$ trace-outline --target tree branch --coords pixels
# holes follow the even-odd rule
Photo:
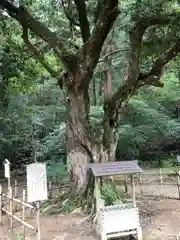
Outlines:
[[[142,39],[145,32],[149,27],[156,25],[166,25],[170,23],[174,18],[174,14],[156,14],[158,15],[146,16],[142,17],[135,23],[134,27],[130,30],[129,34],[130,46],[129,60],[127,72],[128,77],[127,77],[126,81],[136,81],[139,75],[139,60],[141,49]]]
[[[55,32],[53,32],[48,28],[41,22],[35,19],[28,11],[25,7],[15,7],[12,3],[7,0],[1,0],[0,2],[0,6],[1,8],[6,10],[10,16],[18,21],[22,27],[23,28],[30,30],[35,34],[46,42],[48,43],[49,47],[53,49],[55,53],[61,60],[61,61],[66,69],[64,70],[68,71],[73,72],[76,64],[74,63],[77,63],[79,59],[78,56],[66,50],[64,46],[63,41],[59,38]]]
[[[161,75],[163,66],[168,62],[175,56],[176,56],[179,51],[179,45],[178,47],[179,39],[173,47],[169,49],[158,58],[155,62],[153,67],[149,73],[140,73],[139,66],[139,61],[141,50],[142,39],[145,32],[149,27],[155,25],[160,24],[167,25],[176,18],[179,17],[179,14],[175,16],[173,14],[167,15],[168,14],[161,15],[157,15],[142,17],[138,20],[130,31],[129,34],[130,48],[128,65],[127,66],[127,72],[125,76],[124,82],[117,90],[109,101],[105,102],[104,107],[105,114],[104,121],[110,121],[112,127],[116,127],[120,117],[120,111],[122,111],[123,106],[123,102],[128,100],[137,89],[146,84],[150,84],[158,86],[162,86],[162,84],[158,81]]]
[[[107,59],[105,58],[107,58],[112,55],[119,53],[126,52],[130,49],[127,48],[123,48],[121,49],[117,49],[104,55],[98,62],[98,63],[103,62]]]
[[[30,51],[32,51],[43,66],[51,75],[52,77],[56,77],[58,76],[58,72],[53,69],[45,60],[44,55],[37,50],[33,44],[31,44],[30,40],[29,42],[28,33],[28,29],[24,27],[23,28],[23,36],[22,36],[25,43],[28,47]]]
[[[48,43],[48,44],[54,51],[58,56],[69,71],[69,65],[70,65],[68,61],[72,54],[66,50],[63,43],[60,38],[59,38],[55,32],[53,32],[42,23],[34,18],[28,11],[25,7],[15,7],[12,3],[7,0],[1,0],[0,3],[0,7],[6,10],[10,16],[18,21],[23,28],[26,28],[30,30],[43,40]]]
[[[27,60],[31,58],[36,57],[36,54],[33,52],[31,52],[31,54],[23,58],[22,63],[23,63]],[[43,51],[44,53],[49,50],[49,46],[45,45],[47,46],[44,46],[36,51],[40,52],[42,54]],[[30,43],[35,47],[37,44],[36,43],[34,44]],[[31,49],[27,48],[26,51],[29,51]]]
[[[89,22],[88,20],[86,7],[85,0],[74,0],[78,14],[80,26],[81,31],[81,35],[84,43],[89,39],[90,35],[90,31]]]
[[[42,23],[37,20],[29,13],[25,7],[20,7],[18,8],[13,5],[13,4],[6,0],[1,0],[0,5],[1,6],[5,9],[6,9],[9,15],[13,18],[17,20],[22,26],[22,27],[26,27],[29,29],[38,36],[45,41],[53,48],[58,46],[59,49],[60,47],[63,51],[64,49],[64,47],[60,39],[55,32],[53,32],[49,29]]]
[[[71,23],[76,26],[80,26],[80,25],[76,20],[75,18],[74,20],[74,18],[69,11],[69,10],[66,9],[64,0],[62,0],[62,6],[66,17],[70,22]]]
[[[95,15],[94,18],[94,22],[96,23],[98,19],[99,15],[101,12],[101,10],[103,7],[104,0],[98,0],[97,2]]]
[[[118,0],[105,0],[97,21],[94,29],[88,41],[85,43],[84,48],[85,62],[88,67],[89,71],[89,80],[92,77],[94,69],[98,62],[103,45],[116,19],[119,14],[118,4]]]
[[[180,38],[178,39],[177,40],[175,44],[174,44],[157,58],[153,65],[153,66],[149,72],[150,73],[141,73],[138,79],[140,87],[141,86],[146,85],[163,86],[159,79],[160,79],[161,75],[162,75],[163,69],[165,65],[176,57],[180,52]]]

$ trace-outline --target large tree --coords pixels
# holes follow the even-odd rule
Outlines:
[[[110,48],[106,48],[105,43],[107,42],[108,34],[113,31],[115,22],[121,17],[121,11],[125,5],[132,1],[104,0],[98,0],[94,6],[93,1],[78,0],[61,2],[65,14],[70,23],[70,27],[75,26],[80,29],[81,39],[82,44],[77,50],[77,52],[71,50],[71,48],[58,33],[37,18],[37,16],[32,14],[31,3],[27,4],[20,4],[15,1],[1,0],[0,5],[1,9],[18,22],[22,29],[22,37],[24,42],[33,53],[33,57],[36,57],[50,74],[57,79],[59,85],[64,91],[66,96],[67,120],[67,132],[68,168],[70,176],[74,183],[78,193],[84,193],[87,187],[89,177],[87,173],[87,166],[90,162],[110,161],[115,159],[115,153],[118,137],[117,129],[120,121],[123,117],[127,102],[132,95],[141,87],[148,85],[163,87],[163,83],[160,80],[164,67],[168,62],[175,58],[180,51],[180,38],[178,34],[174,33],[174,25],[177,29],[176,32],[179,33],[179,17],[180,15],[172,3],[169,7],[169,11],[165,10],[169,1],[159,1],[149,4],[148,1],[136,1],[130,5],[132,13],[129,19],[131,23],[125,31],[128,39],[128,46],[126,59],[124,79],[114,93],[103,87],[106,91],[104,103],[104,115],[102,123],[102,130],[99,132],[94,132],[89,120],[90,105],[89,96],[89,89],[95,68],[100,60],[102,52],[106,54],[103,60],[109,69],[112,63],[108,58],[112,53]],[[52,67],[47,61],[42,50],[37,49],[38,42],[32,44],[30,37],[32,35],[37,37],[40,42],[46,42],[46,48],[51,49],[53,53],[59,61],[59,66],[58,70]],[[150,39],[155,35],[162,39],[158,46],[164,45],[161,50],[150,53],[146,50],[151,43]],[[107,88],[111,87],[112,76],[109,74],[105,74],[105,81]],[[142,63],[143,61],[148,63],[148,67],[144,67]]]

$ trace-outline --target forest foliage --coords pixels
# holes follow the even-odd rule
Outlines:
[[[64,68],[46,44],[31,33],[30,37],[31,41],[44,55],[44,59],[39,62],[39,56],[33,56],[24,43],[20,26],[1,11],[0,18],[0,89],[0,158],[1,164],[5,158],[10,159],[14,167],[37,160],[55,164],[66,163],[66,94],[58,86],[56,78],[52,73],[58,70],[63,74]],[[130,99],[125,112],[125,116],[119,124],[118,129],[119,139],[116,154],[117,159],[137,159],[141,161],[150,162],[154,159],[160,159],[174,151],[180,151],[179,143],[180,139],[180,87],[179,60],[178,56],[167,65],[162,76],[164,87],[160,88],[153,86],[145,86],[138,90]],[[155,12],[167,14],[171,12],[178,15],[180,7],[178,1],[136,1],[122,1],[121,8],[121,13],[115,24],[108,39],[109,45],[114,53],[111,57],[112,88],[114,92],[122,81],[125,73],[126,55],[128,44],[127,31],[133,24],[139,14],[150,16]],[[78,26],[74,26],[67,20],[69,7],[62,8],[62,1],[39,0],[31,4],[29,0],[24,2],[37,19],[43,21],[49,28],[58,32],[67,47],[75,54],[77,48],[83,45]],[[179,25],[173,22],[167,26],[152,26],[144,37],[140,64],[143,71],[150,69],[154,60],[179,37],[180,31]],[[102,79],[106,70],[103,53],[95,72],[89,90],[91,106],[90,111],[90,120],[93,128],[100,131],[103,112],[104,84]],[[86,1],[90,20],[95,11],[93,1]],[[77,18],[76,11],[71,7],[71,14],[75,22]],[[63,69],[58,69],[59,65]],[[48,62],[49,73],[47,70]]]

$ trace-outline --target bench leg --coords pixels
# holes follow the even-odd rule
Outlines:
[[[137,238],[138,240],[142,240],[142,228],[140,226],[137,230]]]
[[[107,240],[107,235],[106,234],[102,232],[101,235],[101,240]]]

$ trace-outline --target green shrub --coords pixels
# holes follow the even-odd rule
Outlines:
[[[67,166],[63,164],[61,160],[58,162],[53,162],[48,166],[47,167],[47,176],[48,180],[51,180],[53,182],[59,182],[66,179],[67,177]]]
[[[17,238],[16,236],[14,240],[24,240],[26,239],[22,236],[17,236]]]
[[[122,192],[116,189],[115,183],[104,183],[102,189],[102,197],[104,201],[105,199],[105,204],[106,206],[115,204],[119,204],[124,203],[124,199],[123,194]]]

